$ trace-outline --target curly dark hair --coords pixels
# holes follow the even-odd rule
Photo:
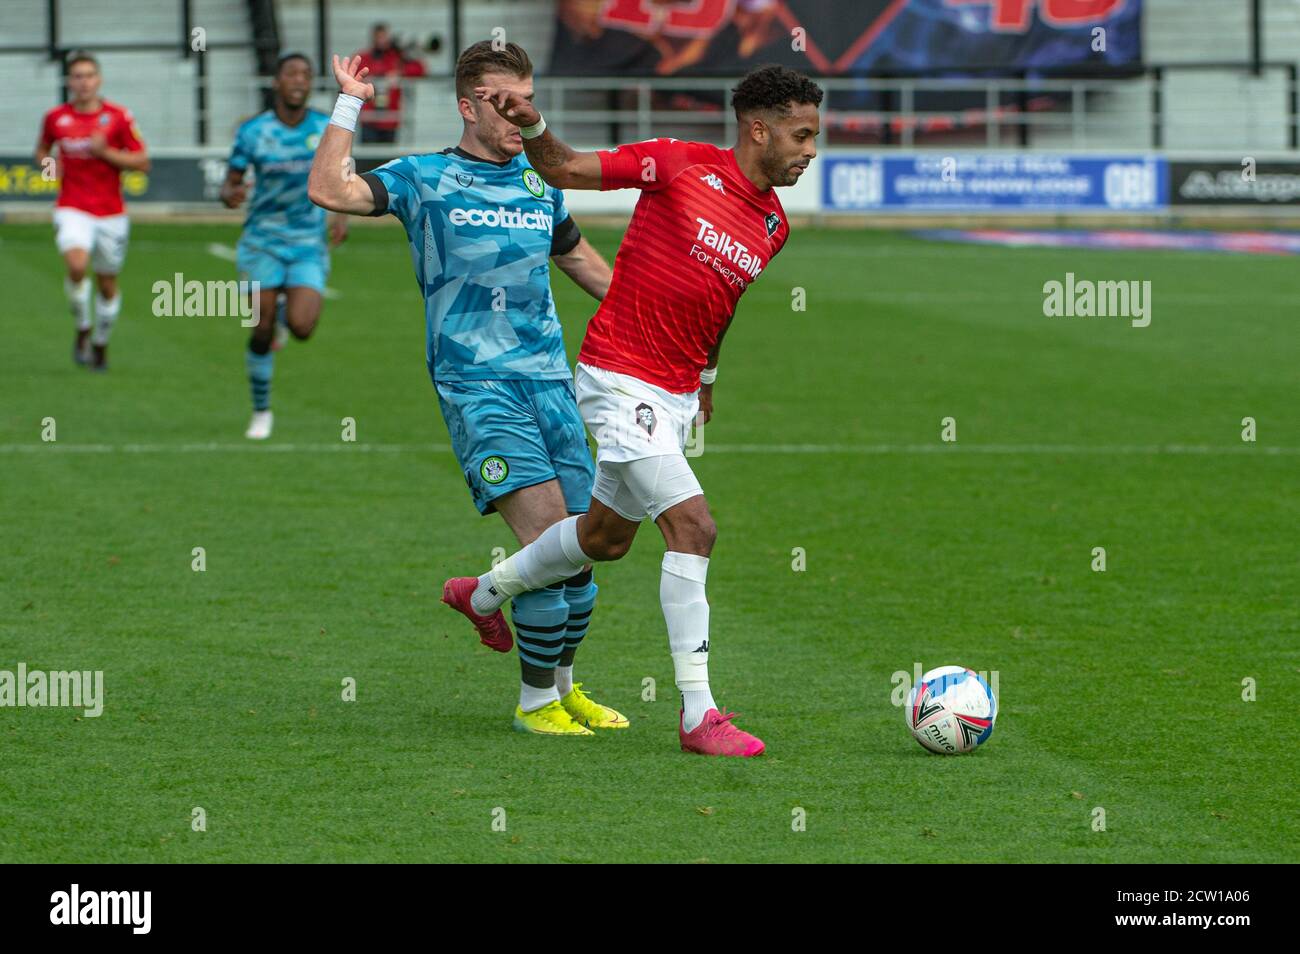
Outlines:
[[[732,105],[738,118],[753,111],[772,110],[784,115],[790,115],[790,103],[820,105],[823,98],[823,90],[813,81],[799,72],[780,65],[770,64],[755,69],[746,75],[732,91]]]
[[[303,53],[294,51],[283,54],[277,59],[274,72],[274,75],[278,77],[288,63],[299,60],[305,62],[310,73],[314,69],[311,59]]]

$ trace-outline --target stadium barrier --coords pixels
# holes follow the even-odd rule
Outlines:
[[[1292,215],[1300,200],[1300,163],[1289,154],[1236,157],[1150,153],[922,152],[826,150],[796,185],[779,193],[788,213],[812,216],[962,214],[996,217],[1009,215],[1132,214],[1166,217],[1199,209],[1228,215]],[[148,173],[132,172],[123,175],[123,191],[131,212],[143,218],[178,213],[241,217],[219,205],[219,189],[227,171],[225,149],[159,149]],[[0,216],[16,219],[47,215],[59,188],[27,155],[0,152]],[[629,215],[638,196],[634,189],[611,192],[568,192],[565,201],[576,214]],[[370,148],[357,157],[357,172],[366,172],[391,157]]]

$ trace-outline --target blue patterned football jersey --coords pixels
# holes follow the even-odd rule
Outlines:
[[[550,288],[549,259],[558,240],[560,254],[572,247],[562,236],[575,232],[560,191],[546,184],[522,155],[501,163],[480,159],[457,149],[396,159],[365,175],[388,193],[386,210],[405,225],[418,284],[425,299],[426,359],[435,382],[497,380],[554,380],[571,378],[561,330]]]
[[[229,161],[229,168],[235,170],[254,169],[255,181],[250,207],[244,226],[244,238],[262,246],[316,244],[325,248],[324,225],[327,212],[309,200],[307,190],[308,177],[314,154],[330,117],[311,109],[297,126],[286,126],[271,109],[250,119],[239,127]]]

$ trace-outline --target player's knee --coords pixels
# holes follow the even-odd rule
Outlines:
[[[710,553],[717,539],[717,526],[711,515],[705,513],[691,523],[688,529],[688,535],[694,547],[694,552],[706,555]]]
[[[609,531],[605,528],[604,532],[592,535],[589,539],[580,540],[580,544],[584,552],[594,560],[601,562],[607,562],[619,560],[630,550],[634,536]]]
[[[315,321],[307,322],[295,322],[291,320],[288,323],[289,330],[295,339],[300,340],[306,340],[311,337],[315,327]]]
[[[717,526],[713,519],[705,508],[695,513],[674,513],[671,518],[661,522],[666,544],[671,550],[709,556],[717,539]]]

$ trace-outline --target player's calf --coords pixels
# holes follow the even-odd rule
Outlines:
[[[90,361],[91,370],[102,372],[108,370],[107,347],[112,330],[120,313],[121,305],[121,296],[118,291],[117,278],[115,274],[96,274],[97,293],[94,298],[95,320],[90,339],[91,354]]]

